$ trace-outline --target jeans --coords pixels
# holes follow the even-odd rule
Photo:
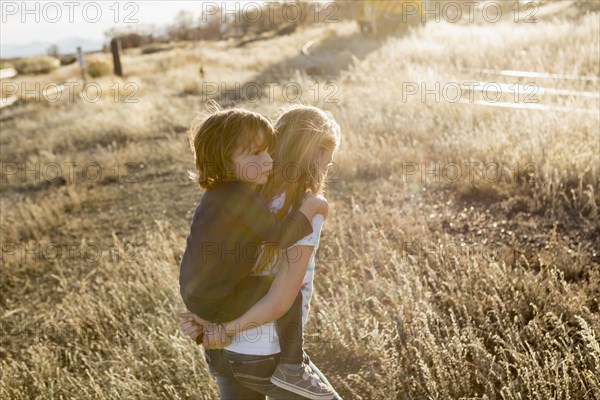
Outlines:
[[[306,399],[304,397],[275,386],[269,380],[279,360],[280,353],[269,355],[255,355],[235,353],[224,349],[205,349],[205,356],[210,372],[215,376],[219,391],[221,400],[265,400],[267,395],[270,399],[279,400],[291,400]],[[332,386],[304,352],[304,362],[331,388]],[[341,400],[340,396],[335,392],[335,399]]]

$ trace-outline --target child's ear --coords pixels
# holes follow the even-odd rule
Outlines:
[[[233,156],[230,156],[230,157],[226,164],[226,169],[223,174],[227,175],[225,179],[229,180],[236,179],[237,170],[238,166],[236,164],[233,159]]]

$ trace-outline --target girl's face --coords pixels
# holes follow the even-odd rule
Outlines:
[[[333,149],[326,149],[321,152],[318,163],[319,165],[319,170],[322,176],[324,176],[327,172],[329,165],[332,163],[334,151],[335,149],[331,148]]]
[[[262,145],[264,141],[264,133],[259,130],[257,144],[250,146],[250,148],[243,148],[239,147],[234,153],[232,157],[233,166],[236,179],[243,182],[260,185],[265,184],[272,169],[273,161],[268,152]]]

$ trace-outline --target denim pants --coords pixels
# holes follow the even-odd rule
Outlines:
[[[267,396],[274,400],[293,400],[304,399],[306,398],[273,385],[269,380],[274,371],[279,359],[279,353],[271,355],[254,355],[237,353],[222,349],[205,349],[205,356],[210,372],[215,376],[219,391],[221,400],[265,400]],[[331,388],[332,386],[304,352],[304,360],[316,374],[320,376],[321,380]],[[341,400],[340,396],[335,392],[335,399]]]

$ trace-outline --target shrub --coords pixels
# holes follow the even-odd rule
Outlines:
[[[63,56],[60,56],[59,58],[61,66],[62,65],[69,65],[74,63],[77,61],[77,57],[74,55],[67,55]]]
[[[3,69],[14,68],[14,64],[10,62],[4,60],[0,60],[0,69]]]
[[[154,43],[146,46],[142,48],[141,53],[144,54],[150,54],[165,51],[171,50],[175,47],[173,45],[167,44]]]
[[[92,61],[87,65],[86,70],[89,75],[93,78],[95,78],[111,74],[112,72],[112,66],[106,61]]]
[[[15,62],[15,68],[19,74],[43,74],[48,73],[60,66],[60,61],[54,57],[46,56],[40,56],[36,57],[28,58],[21,59]]]

